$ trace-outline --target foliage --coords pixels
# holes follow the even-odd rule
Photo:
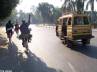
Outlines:
[[[94,2],[96,1],[97,3],[97,0],[88,0],[86,7],[87,10],[90,4],[91,10],[91,15],[90,13],[91,23],[94,24],[95,22],[95,16],[97,16],[94,11]],[[97,20],[96,21],[97,23]]]
[[[86,0],[76,0],[76,4],[77,12],[84,12],[84,4]]]
[[[43,22],[46,23],[54,23],[57,17],[58,18],[61,14],[60,9],[59,8],[55,8],[53,5],[46,3],[40,3],[37,9],[37,11],[42,18],[43,18]]]
[[[16,6],[18,4],[19,0],[0,0],[0,19],[4,19],[10,15],[12,11]]]
[[[63,12],[83,12],[84,10],[84,4],[86,0],[65,0],[63,6],[62,5]]]
[[[88,13],[88,14],[90,17],[90,22],[93,23],[97,22],[96,17],[97,16],[95,12],[94,11],[94,2],[96,2],[97,0],[69,0],[65,0],[63,5],[62,8],[63,13],[68,12],[73,12],[71,11],[76,12],[84,13],[85,12],[84,8],[88,9],[89,5],[91,8],[91,12]],[[84,5],[86,1],[87,1],[86,7],[84,6],[86,5]]]
[[[72,0],[65,0],[63,5],[62,6],[63,13],[66,12],[67,12],[70,11],[68,12],[75,11],[75,2]]]
[[[47,3],[42,3],[40,4],[39,5],[38,10],[41,15],[43,18],[43,22],[49,22],[48,18],[50,18],[52,16],[54,7],[51,5]]]
[[[97,1],[97,0],[88,0],[86,7],[87,10],[90,4],[91,7],[91,11],[94,11],[94,1]]]

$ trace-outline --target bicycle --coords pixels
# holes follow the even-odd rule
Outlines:
[[[19,36],[19,29],[15,29],[16,35],[17,33],[17,39]]]
[[[28,47],[29,49],[28,44],[28,40],[29,42],[28,38],[28,34],[22,34],[24,35],[20,35],[19,38],[20,39],[22,40],[22,46],[26,48],[25,54],[26,52],[27,54],[29,50]]]
[[[7,32],[7,38],[8,36],[9,43],[11,43],[12,33],[13,32]]]

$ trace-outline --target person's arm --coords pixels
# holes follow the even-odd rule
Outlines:
[[[12,25],[12,29],[14,27],[13,23]]]
[[[7,23],[6,25],[6,32],[7,30]]]

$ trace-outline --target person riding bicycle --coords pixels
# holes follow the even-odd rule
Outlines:
[[[15,27],[15,31],[18,31],[20,27],[19,26],[18,22],[16,22]]]
[[[19,28],[19,25],[17,21],[16,20],[15,28],[16,29],[14,29],[17,34],[18,37],[18,35],[20,26]]]
[[[32,41],[31,40],[32,35],[30,33],[29,25],[30,24],[26,23],[23,19],[22,24],[20,27],[21,34],[19,38],[21,39],[25,37],[28,39],[28,42]]]
[[[7,36],[9,39],[9,35],[10,33],[12,37],[13,31],[13,24],[12,24],[10,19],[6,25],[6,30]]]

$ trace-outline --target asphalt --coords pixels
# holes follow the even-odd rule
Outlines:
[[[95,38],[91,39],[91,44],[86,46],[81,46],[83,45],[79,44],[75,47],[73,48],[72,49],[67,47],[66,45],[62,44],[61,40],[57,37],[56,36],[55,31],[55,27],[51,26],[36,26],[32,25],[31,28],[32,29],[31,34],[33,35],[31,44],[30,42],[29,45],[29,50],[30,50],[28,54],[25,53],[25,48],[22,47],[21,40],[18,39],[15,33],[12,39],[12,44],[9,44],[9,46],[6,54],[0,54],[0,69],[1,71],[6,70],[4,71],[9,70],[13,72],[97,72],[97,33],[96,29],[95,32],[93,29],[93,36],[94,34]]]

